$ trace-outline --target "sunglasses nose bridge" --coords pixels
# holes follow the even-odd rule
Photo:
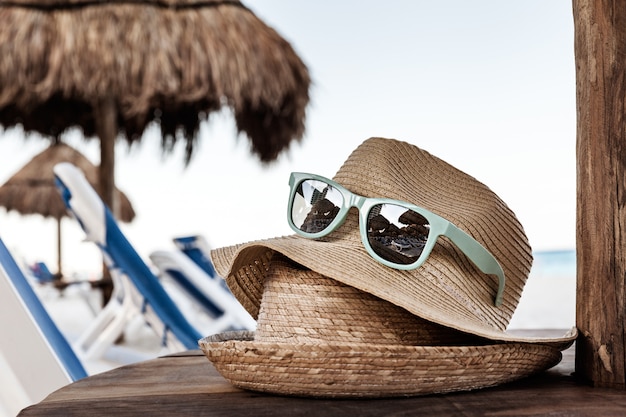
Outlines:
[[[367,198],[362,196],[356,195],[358,194],[349,193],[347,204],[346,204],[348,208],[352,208],[353,207],[357,208],[360,212]]]
[[[362,240],[364,245],[367,246],[365,232],[366,234],[366,223],[365,216],[366,214],[363,210],[368,198],[366,197],[351,193],[350,193],[348,201],[346,205],[348,209],[352,208],[356,208],[358,212],[357,216],[358,218],[360,232]]]

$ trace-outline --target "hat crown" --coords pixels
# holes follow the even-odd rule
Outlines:
[[[488,187],[473,177],[414,145],[393,139],[370,138],[355,149],[333,179],[354,193],[368,197],[391,198],[415,204],[439,215],[466,232],[493,254],[503,268],[506,278],[505,301],[499,310],[488,308],[496,316],[480,318],[490,325],[502,329],[506,328],[517,305],[532,265],[532,253],[527,237],[521,224],[510,208]],[[458,262],[469,265],[458,272],[467,275],[464,284],[470,293],[485,282],[485,278],[457,248],[449,242],[440,238],[431,257],[423,267],[413,271],[416,275],[430,274],[434,262]],[[354,239],[353,232],[346,230],[347,236]]]
[[[435,324],[414,315],[404,309],[370,294],[349,286],[293,263],[283,256],[276,255],[272,262],[266,275],[263,295],[254,340],[259,342],[278,343],[288,340],[293,343],[329,343],[348,344],[426,346],[431,345],[473,345],[485,343],[478,337]]]

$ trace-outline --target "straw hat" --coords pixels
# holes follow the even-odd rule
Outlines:
[[[485,185],[440,159],[413,145],[392,139],[372,138],[362,143],[348,158],[333,179],[354,193],[369,197],[385,197],[409,202],[425,208],[447,219],[473,237],[495,256],[505,273],[506,283],[502,305],[495,307],[494,300],[498,285],[497,279],[479,271],[456,246],[444,238],[439,238],[429,257],[420,268],[408,271],[392,269],[379,263],[368,254],[361,241],[356,211],[352,210],[343,225],[326,237],[316,240],[295,236],[281,237],[217,249],[211,253],[216,269],[226,280],[232,292],[253,317],[258,318],[268,279],[279,256],[283,256],[311,271],[388,302],[427,322],[485,339],[498,344],[493,348],[498,351],[516,346],[517,352],[536,365],[532,369],[545,369],[546,364],[536,350],[561,350],[570,345],[576,336],[575,330],[557,339],[540,339],[520,338],[505,331],[520,298],[532,264],[531,249],[521,224],[506,204]],[[249,341],[212,342],[213,357],[232,348],[269,343],[257,339]],[[435,343],[430,346],[417,348],[412,357],[428,361],[428,357],[442,347]],[[516,360],[510,361],[504,354],[497,363],[514,375],[520,376],[525,373],[517,369]],[[289,345],[294,354],[303,352],[302,347],[291,338],[280,343]],[[244,356],[235,356],[233,360],[245,369]],[[483,374],[494,365],[483,364]],[[470,349],[466,345],[462,351],[486,348],[476,346]],[[277,363],[267,365],[276,370]],[[368,343],[368,348],[381,345]]]
[[[219,372],[234,385],[241,388],[280,394],[319,397],[377,397],[404,396],[474,389],[495,385],[523,377],[555,365],[562,358],[559,349],[549,345],[525,343],[495,343],[488,339],[464,333],[424,320],[389,302],[302,267],[277,254],[273,259],[265,276],[265,287],[260,308],[256,332],[233,332],[219,334],[202,339],[199,344]]]

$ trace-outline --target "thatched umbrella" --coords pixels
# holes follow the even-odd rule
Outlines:
[[[252,152],[265,162],[274,160],[294,139],[299,140],[304,132],[305,109],[308,104],[310,79],[306,67],[289,44],[237,0],[0,0],[0,124],[6,127],[21,125],[26,132],[35,131],[54,138],[73,125],[81,128],[86,137],[98,136],[101,142],[101,188],[104,201],[110,204],[113,190],[114,141],[118,135],[131,142],[140,139],[148,124],[155,122],[161,126],[163,150],[169,151],[178,140],[186,142],[187,162],[191,156],[199,124],[213,112],[226,107],[232,110],[239,133],[245,133],[251,141]]]
[[[83,155],[75,149],[63,143],[58,143],[51,146],[37,155],[12,176],[0,188],[0,206],[4,207],[9,211],[14,210],[24,215],[36,214],[57,219],[58,273],[62,275],[61,264],[61,219],[68,215],[65,204],[55,186],[53,168],[58,162],[69,162],[75,165],[83,171],[88,181],[97,189],[98,179],[98,168]],[[114,201],[120,221],[131,222],[135,216],[134,210],[127,196],[116,188]]]

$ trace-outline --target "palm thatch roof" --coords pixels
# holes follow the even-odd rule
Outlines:
[[[35,131],[54,138],[73,125],[81,128],[87,138],[98,134],[96,108],[99,103],[110,98],[114,103],[117,133],[131,142],[139,140],[148,124],[155,122],[160,125],[164,149],[168,151],[179,139],[187,143],[187,161],[191,155],[199,124],[213,112],[226,107],[232,109],[238,131],[247,135],[251,142],[252,150],[263,161],[272,161],[295,140],[299,140],[303,135],[310,80],[307,68],[287,41],[237,0],[0,0],[0,124],[5,127],[21,125],[26,132]]]
[[[0,206],[5,207],[7,211],[14,210],[24,215],[35,214],[54,218],[58,220],[68,215],[66,207],[55,185],[53,166],[61,162],[70,162],[82,170],[90,184],[96,189],[98,188],[98,168],[83,155],[73,148],[60,142],[51,146],[33,158],[3,184],[0,188]],[[116,211],[119,219],[125,222],[131,222],[135,216],[135,212],[127,196],[119,190],[115,190]]]

